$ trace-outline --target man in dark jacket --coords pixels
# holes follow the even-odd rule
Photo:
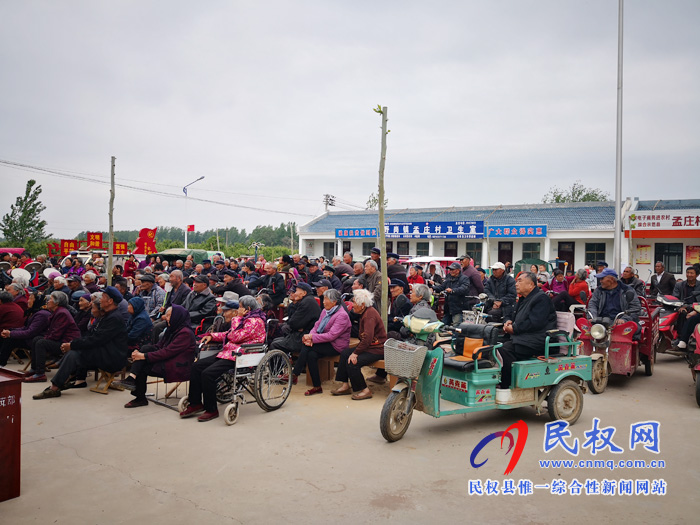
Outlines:
[[[312,294],[312,287],[306,283],[299,283],[295,291],[290,297],[291,297],[295,304],[292,312],[283,327],[283,331],[288,331],[286,336],[274,339],[271,345],[271,349],[279,349],[289,353],[297,353],[301,351],[302,347],[302,337],[311,331],[315,323],[319,318],[321,314],[321,309],[318,303]]]
[[[503,361],[500,388],[509,388],[512,380],[512,363],[539,355],[544,355],[544,349],[547,331],[556,329],[557,323],[557,317],[553,302],[549,298],[537,285],[537,275],[531,272],[526,272],[521,274],[515,284],[517,292],[521,297],[517,304],[512,320],[507,320],[503,327],[504,332],[511,335],[510,341],[506,341],[500,351]]]
[[[98,368],[108,372],[115,372],[123,368],[126,363],[128,350],[126,325],[117,310],[117,304],[123,300],[121,294],[116,288],[109,286],[104,289],[100,302],[100,309],[104,314],[96,328],[88,336],[79,338],[61,345],[61,349],[65,354],[50,387],[32,397],[37,400],[57,397],[61,397],[61,390],[68,388],[83,388],[87,386],[85,380],[88,369]],[[76,380],[68,385],[68,378],[75,373]]]
[[[618,319],[618,323],[629,321],[639,323],[639,316],[641,312],[641,304],[637,295],[631,288],[618,280],[618,276],[616,271],[610,268],[606,268],[595,276],[599,281],[599,285],[594,291],[588,304],[589,313],[594,319],[599,317],[613,319],[621,312],[627,312]]]
[[[203,319],[208,316],[214,315],[216,311],[216,298],[209,288],[209,280],[207,276],[199,275],[194,278],[193,286],[193,290],[187,297],[182,305],[190,314],[191,323],[197,324]],[[154,337],[156,335],[154,330]]]
[[[405,294],[410,292],[410,288],[408,282],[407,272],[405,267],[399,263],[399,255],[395,253],[387,253],[387,275],[390,280],[398,279],[398,280],[402,281],[403,289],[403,293]]]
[[[665,264],[661,261],[657,261],[655,264],[655,273],[652,275],[650,283],[650,296],[663,295],[672,295],[676,282],[674,275],[665,271]]]
[[[645,283],[640,278],[635,277],[634,270],[631,266],[627,266],[623,271],[621,276],[620,281],[626,285],[632,288],[639,297],[646,297],[645,287]]]
[[[223,279],[223,283],[220,284],[211,289],[213,293],[218,296],[222,296],[227,291],[236,293],[239,297],[247,295],[251,295],[250,289],[244,285],[238,275],[234,270],[229,269],[222,272]]]
[[[323,275],[325,279],[329,280],[331,287],[339,291],[343,290],[342,289],[342,283],[339,278],[335,276],[335,268],[331,265],[326,265],[323,270]]]
[[[675,348],[686,352],[689,339],[700,319],[700,314],[693,309],[692,304],[700,301],[700,281],[697,280],[697,269],[693,266],[689,266],[686,270],[686,281],[680,281],[675,284],[674,288],[673,295],[688,305],[682,307],[679,311],[679,315],[676,324],[679,338],[673,342]]]
[[[471,287],[469,295],[476,296],[484,292],[484,287],[482,275],[478,271],[472,264],[472,259],[470,255],[466,254],[459,258],[460,263],[462,266],[462,273],[467,276],[470,280]]]
[[[306,271],[307,278],[306,283],[313,285],[313,283],[318,281],[323,278],[323,273],[319,269],[317,260],[310,260],[307,266]]]
[[[251,289],[266,289],[274,306],[281,304],[286,296],[286,290],[284,278],[280,273],[278,273],[276,265],[271,263],[265,263],[265,275],[260,279],[254,282],[252,280],[248,286]]]
[[[448,274],[441,285],[436,284],[433,280],[428,283],[432,286],[434,291],[438,292],[445,291],[446,295],[444,306],[444,311],[443,322],[447,325],[451,325],[458,326],[462,321],[462,313],[468,306],[468,301],[467,297],[469,293],[470,283],[468,278],[462,274],[460,264],[455,262],[448,266]]]
[[[512,319],[512,314],[516,299],[516,291],[515,280],[506,272],[504,263],[498,262],[491,266],[492,272],[492,276],[487,282],[485,288],[485,292],[493,303],[492,309],[486,312],[495,319],[500,319],[507,320]]]

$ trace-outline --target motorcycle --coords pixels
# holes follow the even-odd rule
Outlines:
[[[462,314],[463,316],[463,323],[476,324],[482,324],[486,326],[488,315],[485,311],[487,307],[488,299],[487,294],[483,293],[476,296],[467,296],[468,299],[476,299],[480,301],[472,306],[471,310],[463,310]]]
[[[581,354],[590,356],[593,361],[592,377],[588,384],[592,393],[597,394],[604,392],[611,374],[624,375],[628,377],[633,375],[637,367],[643,364],[645,368],[645,374],[650,377],[653,373],[659,337],[659,308],[652,309],[646,298],[639,298],[642,307],[639,326],[639,340],[634,339],[638,328],[636,323],[629,321],[620,324],[616,322],[627,312],[621,312],[612,320],[608,318],[591,318],[588,310],[585,317],[577,319],[576,324],[580,333],[579,339],[582,343]]]
[[[403,438],[410,424],[414,409],[436,417],[495,409],[510,409],[528,406],[534,407],[538,415],[546,409],[552,419],[575,423],[581,414],[586,381],[591,379],[592,362],[590,356],[576,356],[577,343],[565,331],[553,330],[548,333],[543,356],[513,363],[511,388],[498,389],[503,363],[498,351],[502,344],[497,342],[498,328],[492,325],[468,324],[452,330],[469,338],[472,344],[467,355],[466,346],[462,355],[447,358],[438,341],[430,341],[428,337],[444,328],[441,322],[428,319],[421,310],[404,319],[404,325],[415,335],[418,344],[390,339],[385,343],[384,354],[387,372],[399,378],[383,407],[380,417],[380,432],[389,443]],[[565,354],[553,354],[560,348],[566,350]]]

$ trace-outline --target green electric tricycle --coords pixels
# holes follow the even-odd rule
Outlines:
[[[431,310],[421,309],[403,319],[404,327],[413,335],[408,341],[387,340],[384,354],[387,373],[400,377],[382,408],[379,427],[383,436],[389,443],[401,439],[409,427],[414,409],[436,417],[494,409],[511,409],[532,405],[540,416],[545,405],[551,418],[575,423],[582,411],[586,382],[591,379],[592,362],[590,356],[577,355],[577,344],[565,330],[550,330],[547,336],[543,356],[513,363],[511,388],[497,389],[501,376],[502,360],[498,352],[503,343],[498,343],[501,325],[462,324],[453,330],[449,353],[442,348],[436,336],[444,327]]]

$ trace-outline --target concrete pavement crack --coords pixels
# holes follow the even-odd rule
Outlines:
[[[77,449],[60,441],[59,437],[52,438],[61,446],[72,451],[78,458],[91,464],[114,470],[127,477],[133,482],[144,488],[153,490],[191,504],[197,511],[203,511],[211,514],[219,518],[227,519],[234,523],[243,524],[243,522],[237,519],[227,515],[220,514],[202,506],[195,502],[189,499],[172,492],[147,484],[136,478],[129,471],[120,469],[115,466],[102,463],[81,455]]]

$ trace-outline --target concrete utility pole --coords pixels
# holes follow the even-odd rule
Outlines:
[[[385,327],[387,326],[388,315],[389,289],[387,277],[387,260],[384,221],[384,175],[387,145],[386,138],[387,135],[388,107],[378,108],[373,110],[382,115],[382,129],[381,152],[379,171],[378,194],[378,219],[379,245],[381,252],[381,267],[380,269],[382,278],[381,283],[381,317]]]
[[[109,242],[108,251],[107,274],[107,282],[112,283],[113,253],[114,238],[113,219],[113,210],[115,195],[115,165],[116,157],[112,156],[111,159],[111,184],[110,189],[109,212]]]
[[[621,201],[622,195],[622,118],[623,96],[623,22],[624,0],[619,0],[618,31],[618,72],[617,95],[617,124],[616,147],[616,167],[615,200],[614,239],[613,268],[620,273],[621,269],[621,253],[622,243],[621,239],[622,221],[621,213],[622,209]]]

